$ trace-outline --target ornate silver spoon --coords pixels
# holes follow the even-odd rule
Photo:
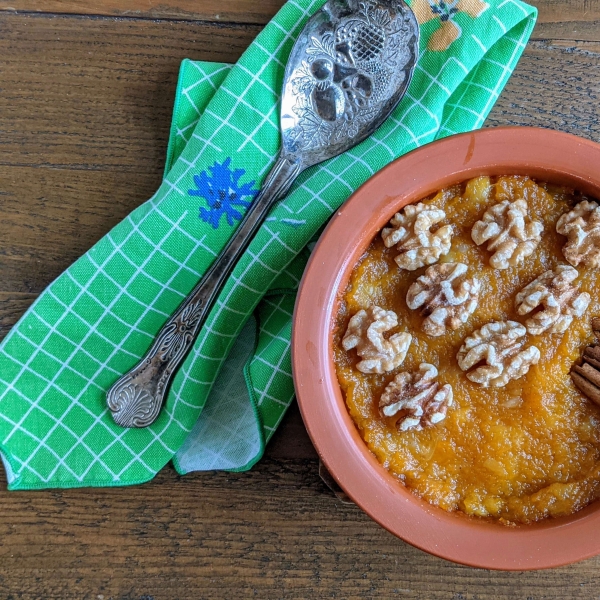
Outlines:
[[[116,423],[124,427],[145,427],[153,423],[158,416],[174,374],[185,358],[232,270],[272,208],[286,193],[299,173],[311,166],[336,156],[361,142],[376,130],[394,109],[407,90],[418,55],[419,28],[413,13],[402,0],[330,0],[306,24],[291,52],[285,72],[280,118],[282,145],[279,156],[236,232],[198,284],[160,331],[151,348],[140,362],[112,386],[107,395],[107,402]]]

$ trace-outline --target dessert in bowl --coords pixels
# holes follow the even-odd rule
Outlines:
[[[569,373],[584,347],[593,342],[589,314],[600,315],[600,279],[596,276],[600,255],[600,241],[589,227],[594,216],[600,218],[600,206],[566,187],[535,181],[525,176],[480,176],[447,188],[398,212],[370,245],[353,271],[337,312],[333,343],[336,371],[349,411],[365,442],[382,464],[411,490],[434,505],[471,515],[498,519],[502,524],[529,523],[549,516],[570,515],[600,495],[600,407],[574,386]],[[582,225],[574,242],[565,236],[565,228],[581,219]]]
[[[582,243],[570,227],[600,195],[600,146],[565,134],[522,127],[482,131],[439,141],[401,158],[368,181],[336,214],[315,250],[301,287],[295,318],[293,362],[298,399],[307,428],[325,464],[348,494],[370,515],[395,534],[428,551],[459,562],[493,568],[538,568],[562,564],[600,552],[600,543],[589,534],[591,525],[600,523],[597,497],[600,492],[600,409],[574,385],[569,372],[594,337],[590,318],[600,315],[592,244]],[[591,382],[583,369],[583,385]]]

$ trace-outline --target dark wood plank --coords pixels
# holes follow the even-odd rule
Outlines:
[[[486,126],[521,125],[544,127],[565,131],[596,141],[600,141],[600,105],[597,100],[600,95],[600,55],[581,49],[575,43],[565,47],[553,41],[535,41],[529,43],[518,66],[486,122]]]
[[[594,599],[598,590],[600,559],[592,559],[577,565],[543,572],[519,573],[493,572],[458,566],[426,554],[389,535],[354,505],[341,504],[318,478],[316,461],[284,461],[268,459],[246,474],[209,473],[179,478],[168,468],[152,483],[137,488],[49,491],[0,495],[0,598],[59,600],[109,600],[198,600],[204,598],[399,598],[419,600],[545,599]]]
[[[193,23],[55,17],[3,14],[0,18],[0,51],[3,57],[2,92],[0,96],[0,172],[3,209],[0,217],[1,263],[15,265],[13,276],[0,269],[0,291],[38,292],[136,206],[148,199],[160,184],[179,65],[183,57],[219,61],[235,61],[259,31],[258,27]],[[27,199],[27,211],[23,210],[23,199]]]
[[[162,169],[179,65],[183,58],[235,62],[261,29],[257,26],[215,25],[193,22],[152,22],[136,19],[117,20],[103,18],[1,14],[2,92],[0,96],[1,165],[67,167],[73,169],[147,171],[151,169],[157,173]]]
[[[160,182],[160,174],[153,168],[149,159],[146,171],[130,173],[127,169],[103,170],[8,166],[0,165],[0,188],[2,196],[2,210],[0,214],[0,238],[2,242],[0,250],[0,292],[38,293],[60,274],[66,267],[84,253],[103,235],[137,206],[151,196]]]
[[[0,493],[0,598],[60,600],[197,600],[201,598],[234,598],[393,597],[434,600],[592,599],[598,596],[600,557],[550,572],[498,573],[461,567],[422,553],[388,534],[353,505],[341,504],[319,478],[317,458],[294,406],[268,448],[266,458],[247,474],[210,473],[179,477],[168,467],[152,483],[134,488]],[[129,211],[150,196],[160,181],[178,63],[184,57],[234,61],[260,29],[247,26],[29,15],[0,14],[0,53],[3,65],[0,101],[0,196],[0,337],[5,333],[41,290],[59,273]],[[523,124],[560,128],[596,140],[600,139],[600,91],[599,56],[589,53],[589,44],[538,41],[531,44],[486,125]]]
[[[0,0],[0,11],[15,12],[30,12],[85,15],[96,15],[156,19],[185,20],[201,20],[223,22],[234,22],[266,24],[283,4],[285,0],[117,0],[96,0],[92,2],[85,0]]]
[[[581,40],[599,42],[600,38],[600,0],[528,0],[530,4],[536,6],[539,12],[538,21],[532,37],[536,39],[555,39],[576,41]]]
[[[180,20],[190,20],[266,24],[283,4],[284,0],[206,0],[200,2],[196,0],[97,0],[92,3],[85,0],[0,0],[0,11],[15,12],[13,11],[66,14],[112,16],[153,19]],[[537,7],[539,11],[538,23],[533,35],[533,39],[554,39],[600,41],[600,0],[530,0],[529,3]]]

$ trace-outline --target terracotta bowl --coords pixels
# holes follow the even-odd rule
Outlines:
[[[373,238],[393,214],[409,203],[418,201],[443,187],[480,175],[520,174],[570,186],[600,199],[600,145],[564,133],[534,128],[496,128],[450,137],[418,149],[392,163],[364,184],[333,217],[313,253],[301,284],[295,311],[292,346],[294,380],[302,416],[314,444],[328,470],[354,502],[387,530],[420,549],[449,560],[473,566],[494,569],[523,570],[555,567],[600,554],[600,500],[574,515],[511,528],[439,509],[418,498],[382,467],[363,441],[349,415],[335,374],[332,349],[332,327],[341,291],[345,289],[352,269]]]

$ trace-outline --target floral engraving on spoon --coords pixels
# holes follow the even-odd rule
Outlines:
[[[388,9],[376,2],[362,2],[358,12],[340,21],[333,31],[326,31],[319,36],[313,35],[306,50],[306,57],[297,69],[291,82],[298,99],[292,109],[298,118],[298,126],[294,132],[294,140],[300,149],[313,149],[348,138],[356,137],[364,124],[371,121],[389,99],[391,89],[395,89],[409,78],[413,62],[411,38],[415,36],[414,27],[409,14],[393,19]]]

